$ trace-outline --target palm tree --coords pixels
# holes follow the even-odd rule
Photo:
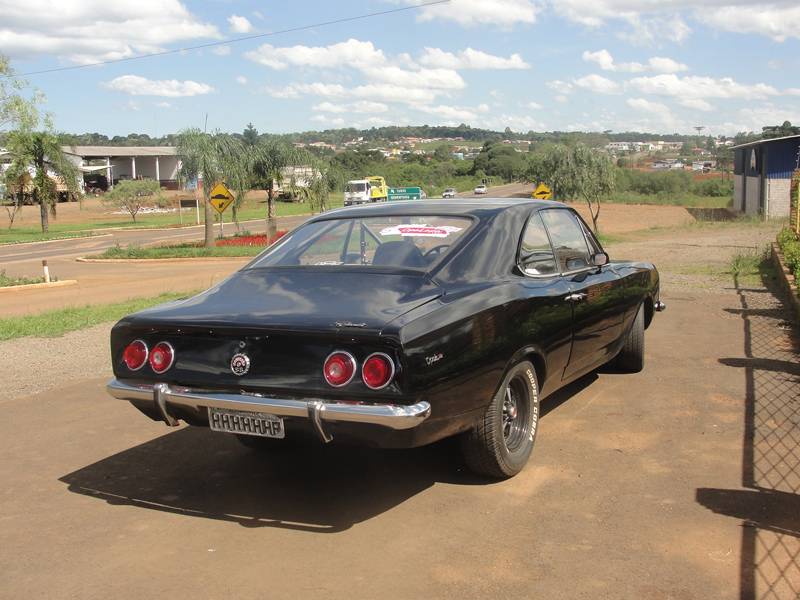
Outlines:
[[[249,179],[250,161],[242,143],[232,136],[216,132],[210,135],[196,128],[183,129],[179,134],[177,152],[182,161],[181,172],[185,178],[202,178],[203,184],[205,227],[205,247],[213,247],[214,242],[212,206],[210,202],[210,192],[217,182],[230,182],[234,188],[241,187],[241,182]]]
[[[69,160],[60,145],[56,134],[48,130],[36,131],[24,128],[10,132],[7,139],[8,151],[13,159],[8,173],[20,184],[25,179],[25,174],[34,171],[30,182],[34,202],[39,204],[42,232],[47,233],[49,229],[49,215],[56,216],[57,184],[55,178],[62,179],[69,192],[75,194],[79,193],[77,178],[79,174],[77,166]]]
[[[253,188],[267,190],[267,235],[269,241],[275,236],[277,229],[275,210],[275,183],[280,184],[283,178],[283,172],[286,167],[298,164],[301,154],[293,146],[277,140],[265,140],[260,142],[255,146],[248,150],[251,154],[251,162],[253,182]]]

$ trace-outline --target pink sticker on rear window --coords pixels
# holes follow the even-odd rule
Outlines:
[[[397,235],[405,237],[429,237],[446,238],[451,234],[462,230],[462,228],[453,226],[438,226],[416,225],[396,225],[398,226],[387,227],[380,231],[380,235],[384,236]]]

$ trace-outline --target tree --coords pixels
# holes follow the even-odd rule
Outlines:
[[[34,202],[40,204],[40,215],[42,231],[46,234],[49,230],[49,215],[56,216],[57,188],[57,179],[61,180],[69,193],[79,194],[77,179],[80,171],[67,157],[61,148],[56,134],[49,130],[35,131],[23,127],[9,133],[7,140],[7,149],[13,159],[8,170],[9,176],[24,186],[28,183],[24,181],[26,174],[33,172],[29,182]]]
[[[774,138],[800,134],[800,127],[793,126],[790,121],[785,121],[780,125],[766,126],[762,128],[762,138]]]
[[[259,135],[257,130],[252,123],[248,123],[247,127],[244,130],[242,136],[243,142],[248,146],[254,146],[258,143]]]
[[[21,93],[27,86],[27,82],[17,77],[7,57],[0,53],[0,131],[7,126],[34,129],[39,122],[39,114],[37,105],[44,101],[44,96],[39,92],[35,90],[30,98],[25,96]]]
[[[590,212],[594,231],[598,233],[598,223],[602,199],[613,193],[616,184],[614,166],[610,158],[605,154],[595,151],[580,142],[572,148],[557,144],[547,149],[540,159],[530,164],[529,171],[532,180],[544,181],[553,191],[555,199],[581,199],[586,202]]]
[[[267,236],[270,241],[277,233],[277,226],[275,210],[275,183],[280,184],[283,178],[283,172],[286,167],[297,165],[300,153],[292,146],[284,142],[275,140],[264,140],[250,150],[251,160],[252,188],[257,189],[264,189],[267,193]]]
[[[187,178],[202,178],[203,184],[205,227],[205,247],[214,247],[213,220],[213,208],[210,202],[210,191],[217,182],[237,181],[248,177],[250,166],[247,152],[240,141],[229,135],[216,132],[211,134],[203,132],[196,128],[183,129],[179,134],[177,152],[182,158],[182,175]]]
[[[444,161],[448,161],[451,159],[450,150],[448,145],[443,144],[437,146],[433,153],[433,159],[440,162]]]
[[[127,211],[130,215],[133,221],[136,222],[136,216],[147,201],[158,201],[161,197],[161,191],[159,183],[153,180],[124,180],[119,182],[103,196],[103,202],[111,204]]]

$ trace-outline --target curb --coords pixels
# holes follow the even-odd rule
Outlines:
[[[93,235],[88,235],[68,237],[58,238],[49,240],[45,240],[26,242],[0,242],[0,248],[5,247],[28,245],[36,245],[84,239],[109,237],[113,235],[112,233],[103,233],[105,234]]]
[[[798,297],[798,282],[786,265],[780,247],[774,241],[771,245],[771,256],[781,276],[779,279],[798,321],[800,321],[800,297]]]
[[[79,282],[76,280],[61,280],[48,283],[43,283],[29,284],[14,286],[0,287],[0,293],[16,292],[34,289],[40,289],[54,287],[60,287],[73,285]]]
[[[79,257],[75,259],[76,262],[87,263],[173,263],[190,262],[205,261],[209,262],[220,261],[224,262],[229,261],[239,261],[252,260],[256,256],[244,256],[240,257],[203,257],[153,258],[109,259],[99,259],[83,257]]]

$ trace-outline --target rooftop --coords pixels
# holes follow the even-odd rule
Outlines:
[[[793,139],[800,139],[800,135],[796,134],[792,135],[774,138],[767,138],[746,143],[737,145],[732,147],[734,149],[741,148],[779,141]]]
[[[121,157],[164,156],[177,156],[177,148],[173,146],[62,146],[63,150],[68,153],[84,157]]]

